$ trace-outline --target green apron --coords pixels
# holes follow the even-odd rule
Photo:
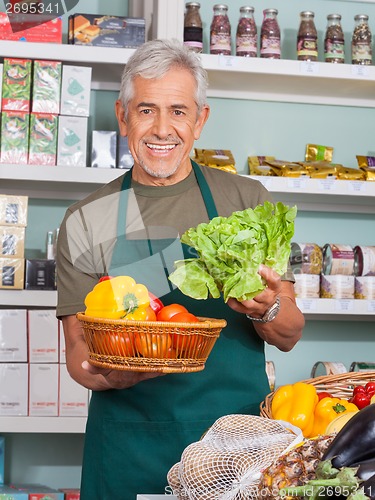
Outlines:
[[[225,318],[228,324],[217,341],[202,372],[183,374],[170,374],[144,381],[128,389],[92,392],[89,415],[87,424],[81,490],[81,500],[135,500],[137,493],[160,494],[168,492],[167,474],[172,465],[179,461],[185,447],[199,438],[216,419],[224,415],[236,413],[249,414],[259,414],[259,405],[269,391],[269,387],[265,369],[264,344],[245,315],[237,313],[228,307],[221,299],[193,300],[171,287],[170,291],[161,297],[164,304],[181,303],[198,316]],[[146,286],[156,294],[160,293],[154,283],[168,283],[164,275],[172,270],[177,251],[170,251],[177,242],[172,240],[133,240],[118,235],[109,275],[129,275]],[[209,187],[198,165],[192,163],[209,218],[217,216],[215,204]],[[131,171],[124,176],[118,214],[118,234],[123,234],[126,221],[127,190],[131,187]],[[192,249],[184,247],[185,257],[192,257]],[[144,259],[143,265],[137,264]]]

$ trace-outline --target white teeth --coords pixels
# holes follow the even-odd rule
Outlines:
[[[147,143],[147,145],[150,149],[159,150],[170,150],[174,148],[176,146],[174,145],[161,145],[151,144]]]

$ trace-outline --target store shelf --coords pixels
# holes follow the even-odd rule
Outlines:
[[[304,314],[306,319],[317,320],[351,320],[374,321],[375,315],[375,300],[341,299],[333,299],[297,298],[297,304],[298,306]]]
[[[87,419],[84,417],[44,417],[0,416],[0,428],[2,433],[84,433]]]
[[[368,107],[375,107],[375,66],[359,66],[346,64],[338,65],[321,62],[310,62],[290,60],[274,60],[258,58],[246,58],[234,56],[222,56],[203,54],[201,56],[203,65],[208,72],[210,84],[207,95],[215,97],[303,103]],[[118,91],[123,67],[135,49],[78,46],[23,42],[0,41],[0,53],[5,57],[15,57],[37,59],[43,54],[43,59],[60,60],[67,64],[77,64],[93,67],[92,85],[93,89]]]
[[[0,290],[0,307],[12,307],[25,308],[32,307],[51,308],[55,308],[57,303],[57,291],[46,291],[40,290],[36,291],[28,290],[4,290]]]
[[[302,177],[298,178],[294,178],[265,176],[248,176],[260,181],[274,196],[277,200],[289,204],[296,204],[300,210],[344,212],[350,211],[352,213],[375,213],[375,182],[367,181],[358,181],[331,179],[314,179]]]

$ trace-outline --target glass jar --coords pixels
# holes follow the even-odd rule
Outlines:
[[[184,20],[184,44],[188,46],[192,50],[198,53],[202,53],[203,49],[203,33],[202,22],[200,14],[200,3],[196,2],[187,2],[186,5],[186,10]]]
[[[344,35],[341,24],[341,15],[337,14],[331,14],[327,16],[327,24],[324,42],[324,56],[325,62],[340,64],[345,63],[345,52],[344,48],[345,44],[344,39]]]
[[[236,55],[246,57],[257,57],[257,28],[254,19],[254,8],[249,6],[244,6],[240,8],[240,16],[237,28],[236,37]]]
[[[359,65],[372,65],[372,35],[368,23],[369,16],[362,14],[354,16],[355,24],[354,30],[352,36],[352,64]]]
[[[228,6],[223,4],[216,4],[213,8],[214,13],[210,29],[210,54],[231,55],[231,27],[229,19],[227,14]]]
[[[261,28],[260,45],[260,58],[281,59],[281,41],[280,30],[277,17],[278,11],[277,9],[266,9],[262,12],[264,16]]]
[[[297,37],[297,59],[304,61],[317,61],[318,57],[317,32],[314,21],[314,12],[310,11],[304,11],[300,13],[300,22],[299,29]]]

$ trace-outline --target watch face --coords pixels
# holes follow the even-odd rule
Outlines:
[[[279,300],[277,300],[273,306],[268,311],[263,319],[268,322],[273,320],[277,315],[279,311],[280,307]]]

